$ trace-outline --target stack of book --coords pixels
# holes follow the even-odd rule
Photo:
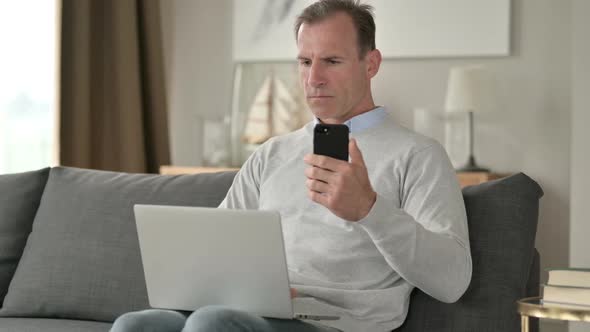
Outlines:
[[[564,306],[590,310],[590,269],[562,269],[550,270],[547,284],[544,286],[542,303],[545,305],[558,306]]]

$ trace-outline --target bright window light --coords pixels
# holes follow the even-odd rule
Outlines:
[[[57,152],[56,129],[56,96],[57,86],[56,73],[57,64],[56,60],[57,40],[57,0],[0,0],[0,43],[2,47],[0,51],[0,174],[19,172],[55,165]]]

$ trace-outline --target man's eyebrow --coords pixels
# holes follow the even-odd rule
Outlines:
[[[320,58],[323,60],[342,60],[345,58],[342,56],[334,55],[332,56],[327,56]]]
[[[333,56],[329,56],[321,57],[320,59],[325,61],[328,60],[341,60],[345,59],[345,57],[336,55],[331,55]],[[297,56],[297,60],[308,60],[311,59],[307,57],[302,55],[298,55],[300,56]]]

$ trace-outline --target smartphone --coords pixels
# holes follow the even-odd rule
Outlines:
[[[324,124],[318,123],[314,128],[314,138],[313,140],[314,154],[322,155],[345,161],[349,160],[348,150],[349,138],[349,127],[343,124]]]

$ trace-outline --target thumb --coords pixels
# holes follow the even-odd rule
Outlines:
[[[351,161],[354,164],[365,165],[363,157],[355,139],[350,139],[349,144],[349,153]]]

